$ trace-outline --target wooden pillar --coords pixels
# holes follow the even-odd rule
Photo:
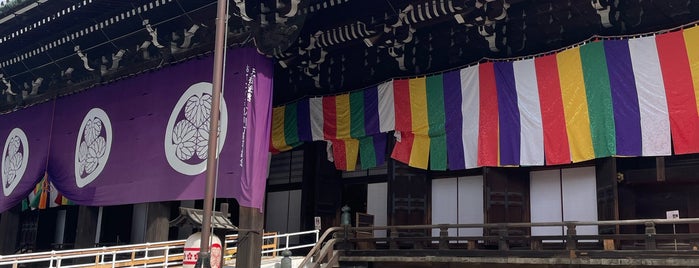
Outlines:
[[[145,237],[146,242],[160,242],[168,240],[169,227],[170,207],[170,202],[153,202],[147,204],[147,223]]]
[[[240,224],[239,228],[243,231],[239,232],[238,250],[236,262],[236,267],[260,267],[261,261],[261,252],[264,215],[259,209],[248,207],[240,206],[239,219]]]
[[[661,156],[660,157],[656,157],[656,178],[658,182],[662,182],[666,181],[665,161],[665,157]]]
[[[79,206],[78,211],[78,217],[76,229],[75,234],[75,248],[90,248],[95,246],[95,241],[97,233],[97,226],[99,214],[99,207]]]
[[[695,218],[699,217],[699,197],[695,194],[698,189],[699,191],[699,186],[694,186],[688,188],[686,192],[687,200],[687,218]],[[699,233],[699,224],[689,224],[689,232],[694,234]],[[694,241],[694,243],[699,243],[699,241]]]
[[[619,205],[619,200],[617,180],[617,168],[616,159],[612,157],[605,158],[596,159],[596,180],[597,194],[598,220],[619,220],[619,213],[618,209]],[[619,232],[618,227],[614,226],[602,226],[598,229],[600,234],[615,234]]]
[[[2,213],[0,216],[0,255],[7,255],[14,254],[17,249],[17,236],[19,232],[20,228],[20,213],[15,210],[16,209],[12,209]]]
[[[633,188],[626,184],[621,184],[618,189],[619,203],[618,207],[619,209],[619,219],[621,220],[636,219],[636,194]],[[638,230],[639,227],[635,226],[628,225],[620,226],[620,234],[634,234],[639,233],[643,230]]]

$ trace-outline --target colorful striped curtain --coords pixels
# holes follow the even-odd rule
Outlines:
[[[33,191],[29,193],[28,197],[23,200],[22,205],[22,210],[35,209],[45,209],[65,205],[73,205],[73,203],[60,193],[56,189],[53,184],[48,179],[48,174],[45,173],[43,178],[37,183]]]
[[[274,109],[272,143],[275,151],[287,151],[302,142],[321,140],[332,142],[337,168],[350,170],[359,150],[362,168],[374,167],[379,161],[370,159],[382,157],[385,150],[385,133],[393,131],[396,143],[390,157],[414,167],[435,170],[456,170],[487,166],[535,166],[564,164],[612,156],[660,156],[699,153],[699,27],[640,38],[595,41],[548,55],[523,60],[488,62],[441,74],[409,79],[396,79],[371,88],[340,95],[309,98]]]

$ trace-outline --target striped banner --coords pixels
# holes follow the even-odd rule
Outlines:
[[[519,165],[530,166],[539,166],[544,164],[544,141],[543,134],[542,117],[538,87],[538,79],[536,75],[535,61],[531,59],[513,62],[513,67],[515,86],[517,97],[517,108],[519,113],[520,127],[520,137],[519,135],[520,148]]]
[[[633,39],[628,41],[635,86],[637,90],[641,130],[641,144],[642,156],[662,156],[671,154],[671,144],[670,125],[668,107],[664,84],[654,37],[645,37],[643,38]]]
[[[271,143],[274,151],[286,151],[303,142],[315,140],[356,140],[359,148],[362,169],[379,165],[386,151],[385,133],[395,131],[396,142],[390,157],[414,167],[435,170],[457,170],[488,166],[533,166],[565,164],[612,156],[663,156],[677,154],[699,153],[699,26],[679,31],[634,39],[596,41],[541,57],[507,62],[488,62],[432,76],[390,81],[371,88],[340,95],[311,98],[274,108]]]
[[[697,110],[697,103],[693,80],[687,52],[688,47],[684,43],[682,31],[678,31],[657,36],[656,41],[657,51],[666,92],[670,122],[670,131],[672,135],[674,154],[681,154],[694,153],[699,151],[699,117]]]

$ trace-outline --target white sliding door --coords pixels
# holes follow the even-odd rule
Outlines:
[[[597,221],[598,217],[597,206],[595,167],[574,168],[555,170],[535,171],[530,173],[530,194],[531,222],[591,221]],[[564,235],[567,229],[560,227],[532,227],[531,231],[533,236],[548,235]],[[598,226],[581,226],[576,229],[578,235],[598,235]]]
[[[562,169],[562,193],[563,221],[598,221],[598,216],[597,205],[596,176],[594,167],[585,167],[581,168]],[[578,226],[576,229],[578,235],[598,235],[598,226]]]
[[[484,223],[483,195],[483,176],[469,176],[467,177],[449,178],[432,180],[432,224],[480,224]],[[483,232],[482,228],[462,228],[458,229],[449,229],[449,236],[482,236]],[[439,230],[433,230],[433,236],[439,236]]]
[[[530,196],[531,218],[531,222],[560,222],[563,218],[560,175],[561,170],[548,170],[544,171],[535,171],[530,173]],[[532,236],[553,235],[562,235],[563,231],[562,227],[550,226],[552,227],[532,227],[531,232]]]

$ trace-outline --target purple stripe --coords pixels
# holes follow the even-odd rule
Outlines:
[[[520,159],[520,151],[521,133],[520,118],[517,100],[517,94],[515,84],[513,66],[511,62],[496,62],[494,65],[496,82],[499,120],[500,165],[519,165]]]
[[[642,153],[642,134],[641,129],[639,105],[629,48],[627,40],[608,40],[603,42],[607,59],[614,59],[607,62],[611,89],[615,123],[616,135],[616,151],[618,155],[627,156],[640,156]]]
[[[375,147],[376,157],[376,166],[380,166],[385,162],[387,135],[389,134],[384,133],[380,133],[378,134],[373,136],[373,142]]]
[[[374,135],[380,133],[379,117],[378,106],[378,87],[372,87],[364,90],[364,113],[365,135],[369,136]]]
[[[313,141],[312,137],[310,121],[309,98],[305,98],[297,102],[297,115],[298,133],[300,141]]]
[[[444,103],[446,124],[445,125],[447,149],[447,155],[448,169],[453,170],[458,170],[465,169],[465,162],[462,135],[462,103],[460,70],[443,73]]]

